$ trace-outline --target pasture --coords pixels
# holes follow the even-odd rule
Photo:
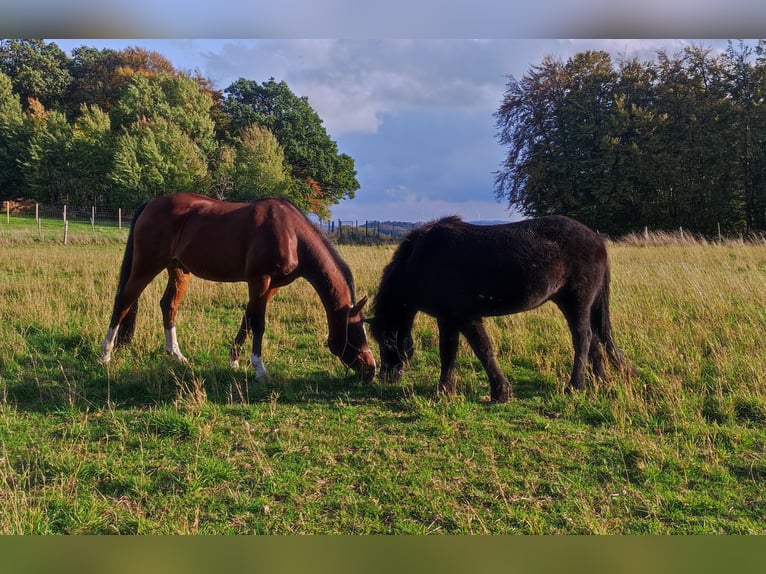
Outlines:
[[[514,397],[505,405],[488,404],[489,388],[484,370],[463,340],[458,354],[457,397],[436,395],[439,367],[438,336],[434,320],[419,314],[413,331],[416,349],[413,361],[398,384],[364,383],[352,377],[326,347],[327,323],[314,290],[302,279],[280,291],[269,306],[263,356],[272,379],[256,384],[251,369],[230,369],[227,356],[246,298],[245,284],[216,284],[194,278],[178,314],[178,338],[189,364],[179,364],[164,354],[159,304],[165,276],[154,281],[142,296],[133,345],[116,350],[108,367],[97,362],[111,309],[126,230],[94,239],[88,225],[66,245],[11,232],[3,221],[0,234],[0,533],[15,533],[255,533],[413,533],[593,534],[602,533],[766,533],[766,246],[734,242],[721,245],[668,239],[652,246],[639,241],[609,244],[612,267],[612,319],[616,341],[640,372],[570,394],[561,392],[572,367],[572,344],[564,318],[551,303],[528,313],[486,321],[502,368],[512,382]],[[374,295],[380,275],[395,247],[339,247],[354,273],[358,295]]]

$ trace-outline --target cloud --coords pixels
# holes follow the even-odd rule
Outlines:
[[[220,50],[201,52],[205,62],[202,71],[222,88],[240,77],[260,81],[273,77],[285,81],[297,95],[307,97],[332,134],[349,133],[376,133],[387,115],[411,109],[444,108],[489,110],[495,107],[504,85],[502,68],[495,42],[466,40],[383,40],[328,39],[324,40],[290,40],[228,41]]]

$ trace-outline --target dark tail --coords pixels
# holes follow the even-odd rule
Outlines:
[[[146,205],[146,203],[137,208],[132,220],[125,251],[121,266],[118,287],[114,303],[113,311],[110,323],[110,327],[115,327],[119,321],[119,316],[123,307],[122,302],[122,296],[123,290],[130,276],[133,259],[133,247],[134,229],[136,221]],[[134,335],[136,318],[138,310],[138,300],[136,300],[130,308],[127,314],[120,324],[115,345],[119,346],[128,344]]]
[[[610,295],[610,270],[608,262],[602,285],[592,309],[591,322],[591,328],[603,344],[610,362],[615,367],[620,367],[628,363],[622,352],[616,344],[613,337],[610,315],[609,305]]]

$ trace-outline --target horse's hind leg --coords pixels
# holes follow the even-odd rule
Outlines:
[[[178,344],[175,325],[175,321],[179,304],[187,289],[191,275],[188,270],[179,265],[172,265],[167,268],[168,274],[168,283],[160,302],[162,312],[165,337],[165,351],[181,362],[187,362],[187,360],[181,352]]]
[[[247,336],[248,328],[247,313],[243,314],[243,315],[239,330],[232,344],[230,351],[230,366],[234,368],[239,368],[239,360],[241,348]]]
[[[502,372],[496,360],[492,344],[487,334],[481,319],[471,321],[462,327],[462,331],[474,352],[482,363],[488,375],[491,391],[491,401],[500,403],[507,402],[512,394],[510,383],[506,377]]]
[[[454,372],[460,332],[455,325],[450,322],[438,319],[441,372],[438,388],[439,391],[449,394],[454,394],[456,391],[456,386]]]
[[[573,369],[567,389],[582,389],[584,385],[586,364],[589,358],[593,356],[590,352],[593,334],[591,329],[589,313],[579,312],[573,313],[571,316],[566,313],[572,337],[574,352],[574,360]]]
[[[115,300],[108,330],[102,344],[102,352],[101,363],[108,363],[111,358],[111,353],[116,345],[127,344],[132,337],[135,324],[136,308],[139,296],[159,271],[143,273],[132,273],[123,286],[119,287]]]
[[[605,362],[602,350],[603,344],[598,334],[594,331],[592,335],[589,351],[589,360],[595,376],[602,380],[606,379]]]

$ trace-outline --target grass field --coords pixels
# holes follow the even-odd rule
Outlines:
[[[123,249],[123,232],[95,238],[89,225],[66,246],[15,231],[3,221],[0,232],[0,533],[531,533],[766,533],[766,288],[766,246],[665,242],[656,245],[612,244],[612,320],[617,340],[640,373],[567,396],[562,391],[572,365],[571,341],[564,320],[551,304],[525,314],[489,320],[501,365],[514,383],[514,398],[506,405],[489,405],[487,380],[477,359],[460,343],[458,397],[436,396],[438,334],[433,319],[420,315],[415,325],[416,355],[400,384],[362,383],[352,378],[326,348],[325,314],[309,284],[301,280],[281,291],[269,307],[264,357],[273,378],[256,384],[249,369],[230,370],[226,358],[246,297],[245,286],[193,280],[178,319],[179,341],[190,364],[180,365],[164,355],[159,301],[165,282],[157,279],[143,295],[134,345],[116,351],[108,368],[98,363]],[[358,294],[372,294],[394,247],[339,247],[355,274]]]

